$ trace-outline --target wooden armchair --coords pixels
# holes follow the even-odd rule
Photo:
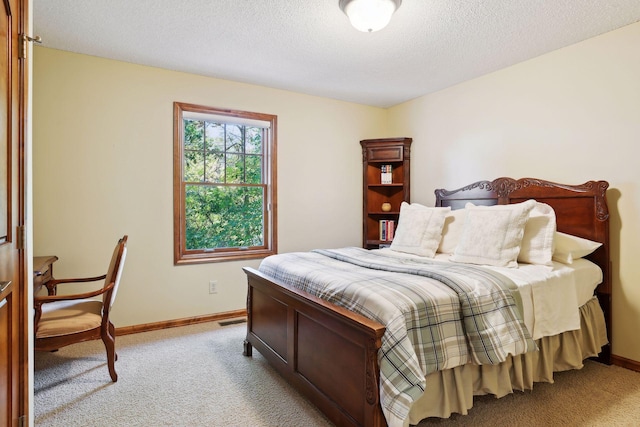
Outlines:
[[[68,283],[93,282],[104,280],[104,285],[96,290],[80,294],[43,296],[34,298],[35,318],[35,351],[52,351],[68,345],[89,340],[102,339],[106,349],[109,372],[113,382],[117,382],[117,374],[115,370],[115,361],[117,357],[115,350],[115,329],[109,318],[110,310],[117,292],[126,256],[126,245],[128,236],[124,235],[118,242],[115,248],[106,274],[97,277],[64,279],[54,279],[48,283],[56,290],[59,284]]]

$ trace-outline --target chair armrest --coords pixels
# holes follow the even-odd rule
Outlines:
[[[105,275],[83,278],[79,278],[57,279],[53,279],[46,283],[51,285],[52,286],[57,286],[58,284],[65,283],[72,283],[91,282],[95,281],[104,280],[106,277],[106,273]]]
[[[55,295],[57,292],[57,285],[65,283],[77,283],[92,282],[106,279],[106,273],[105,275],[83,278],[52,279],[45,283],[49,295]]]
[[[110,284],[97,290],[83,293],[79,294],[57,295],[47,296],[42,296],[34,297],[34,306],[38,306],[46,303],[58,301],[71,300],[84,299],[94,297],[102,294],[113,288],[116,284],[112,281]]]

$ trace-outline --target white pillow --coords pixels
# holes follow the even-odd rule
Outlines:
[[[536,205],[536,200],[529,200],[521,203],[507,205],[475,206],[471,203],[467,203],[465,207],[467,212],[462,236],[450,260],[457,262],[515,268],[526,223],[530,212]]]
[[[590,254],[603,244],[602,243],[593,241],[572,235],[560,232],[556,232],[554,237],[555,241],[555,249],[553,255],[553,260],[559,262],[566,264],[572,264],[574,259],[578,259]]]
[[[441,238],[445,217],[450,211],[450,207],[427,207],[422,205],[403,202],[401,203],[398,225],[394,238],[390,246],[391,250],[419,255],[427,257],[434,257],[437,248]]]
[[[466,209],[458,209],[456,210],[452,210],[445,218],[441,241],[437,250],[438,253],[453,254],[462,235],[464,228],[464,223],[466,215]]]
[[[556,219],[555,212],[552,207],[547,204],[538,202],[530,213],[525,226],[523,238],[520,247],[520,251],[517,260],[524,263],[546,265],[552,265],[552,259],[554,247],[554,235],[556,231]]]

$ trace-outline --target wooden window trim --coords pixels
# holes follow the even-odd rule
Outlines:
[[[231,261],[262,258],[277,253],[277,160],[276,156],[277,148],[277,116],[268,114],[218,108],[186,103],[174,102],[174,135],[173,182],[174,251],[174,264],[177,265]],[[245,118],[270,122],[268,142],[266,146],[263,183],[266,187],[264,235],[265,246],[257,248],[223,248],[212,250],[186,251],[185,221],[185,197],[183,175],[183,154],[184,142],[183,115],[185,111],[237,118]]]

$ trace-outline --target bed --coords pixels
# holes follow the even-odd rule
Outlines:
[[[426,417],[448,417],[452,413],[465,414],[473,406],[473,395],[491,394],[501,397],[516,390],[532,389],[534,382],[553,382],[553,371],[581,368],[584,358],[597,357],[602,363],[610,363],[610,345],[607,341],[611,325],[611,270],[609,256],[609,217],[605,194],[609,184],[604,181],[590,181],[580,185],[565,185],[532,178],[515,179],[499,178],[492,181],[480,181],[453,191],[436,190],[436,207],[465,210],[470,202],[476,210],[485,206],[522,205],[533,199],[554,209],[557,231],[598,243],[598,248],[584,258],[598,267],[600,276],[592,293],[596,295],[578,307],[578,327],[548,336],[549,331],[535,334],[535,350],[511,351],[497,363],[469,362],[438,369],[422,377],[424,391],[416,394],[407,413],[397,417],[381,405],[381,396],[385,396],[387,370],[381,370],[379,354],[385,354],[383,338],[387,329],[383,323],[328,301],[291,284],[285,277],[245,267],[248,280],[247,309],[248,321],[244,352],[249,357],[255,347],[283,377],[310,400],[336,425],[382,426],[415,424]],[[376,251],[371,251],[370,257],[376,257]]]

